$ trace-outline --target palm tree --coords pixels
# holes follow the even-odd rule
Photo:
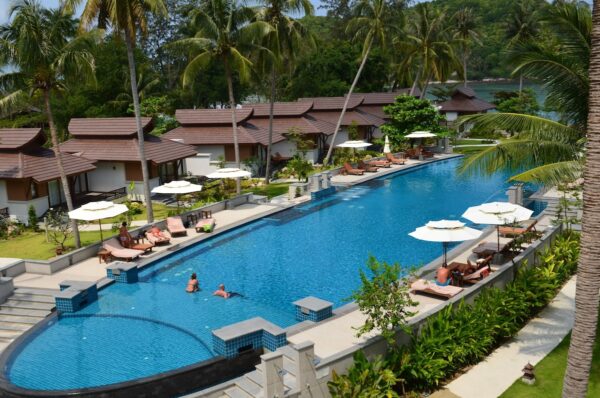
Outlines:
[[[270,87],[270,100],[269,127],[265,174],[265,184],[269,185],[269,180],[271,161],[274,107],[277,76],[278,72],[283,66],[285,61],[290,61],[294,59],[299,47],[303,44],[312,46],[314,42],[312,37],[301,23],[288,15],[302,13],[306,15],[311,15],[315,12],[310,0],[260,0],[259,4],[263,7],[258,12],[257,18],[268,23],[272,27],[272,31],[265,38],[265,47],[269,49],[271,56],[266,57],[266,68],[269,75]]]
[[[240,161],[236,112],[236,103],[233,87],[233,77],[235,71],[242,81],[249,80],[252,64],[247,54],[252,50],[263,49],[258,44],[272,30],[268,23],[256,20],[256,11],[251,8],[239,5],[236,0],[208,0],[194,13],[192,22],[197,30],[194,37],[179,40],[172,45],[182,49],[192,49],[195,54],[183,73],[183,85],[188,88],[200,71],[208,67],[211,62],[220,62],[224,67],[227,84],[232,123],[235,159],[236,167],[240,168]],[[241,193],[240,179],[237,179],[237,194]]]
[[[51,104],[52,93],[65,89],[68,82],[78,79],[93,79],[95,69],[93,56],[90,50],[98,37],[94,32],[75,38],[76,26],[72,16],[61,11],[44,9],[36,0],[21,0],[13,5],[9,13],[13,20],[0,27],[0,64],[11,64],[16,70],[12,72],[0,74],[0,92],[5,94],[0,100],[0,113],[14,105],[21,103],[25,97],[41,94],[49,126],[52,146],[55,155],[68,210],[74,210],[70,186],[64,167],[59,145],[58,133]],[[72,222],[76,247],[80,246],[77,223],[74,219]]]
[[[462,56],[464,87],[467,87],[467,65],[470,52],[470,46],[471,42],[481,45],[479,34],[476,30],[477,24],[472,8],[463,8],[454,14],[453,18],[455,25],[454,37],[458,40],[461,48]]]
[[[421,92],[421,100],[425,97],[430,80],[434,78],[439,81],[445,81],[451,73],[460,68],[460,64],[454,52],[452,40],[450,33],[450,26],[447,22],[447,16],[446,11],[432,6],[431,3],[418,3],[414,9],[415,15],[409,19],[408,33],[404,45],[407,56],[407,62],[417,62],[419,66],[410,92],[412,96],[420,82],[424,78],[423,88]]]
[[[528,43],[538,36],[541,27],[538,9],[538,4],[535,4],[534,0],[523,0],[514,4],[514,7],[506,22],[505,31],[506,38],[509,40],[507,47],[510,49],[520,43]],[[523,82],[523,73],[519,73],[519,92],[522,92]]]
[[[324,165],[328,164],[331,157],[334,144],[350,99],[363,70],[372,48],[375,43],[384,45],[387,41],[389,32],[395,29],[394,21],[390,20],[391,13],[385,0],[360,0],[355,7],[354,11],[355,17],[347,24],[346,33],[354,33],[353,40],[362,40],[362,59],[360,65],[346,97],[326,156],[323,161]]]
[[[540,182],[544,184],[554,184],[579,176],[582,170],[588,107],[588,98],[586,94],[589,90],[588,66],[591,38],[591,16],[587,4],[564,2],[549,7],[542,21],[553,29],[547,29],[551,36],[545,42],[523,43],[516,45],[512,51],[512,56],[517,64],[516,72],[522,72],[543,83],[548,94],[546,102],[561,115],[560,122],[536,116],[505,113],[495,113],[471,116],[462,119],[460,123],[474,123],[485,129],[501,129],[519,133],[516,139],[487,149],[465,159],[462,166],[462,171],[477,170],[492,172],[508,166],[514,170],[529,169],[512,177],[513,180]]]
[[[598,243],[600,235],[600,177],[598,173],[600,169],[600,2],[596,1],[593,4],[593,23],[591,37],[591,47],[589,77],[591,81],[589,95],[589,109],[587,127],[586,160],[584,171],[582,230],[578,265],[575,302],[575,319],[572,331],[567,363],[567,367],[564,379],[562,396],[566,398],[586,398],[596,335],[600,295],[598,287],[600,283],[600,247]]]
[[[152,223],[154,219],[149,181],[149,172],[144,147],[144,135],[142,123],[134,54],[137,32],[147,34],[147,13],[166,14],[166,8],[163,0],[87,0],[81,19],[81,28],[86,29],[96,22],[99,27],[110,27],[115,31],[123,34],[127,49],[131,89],[138,136],[138,150],[141,164],[148,223]],[[71,11],[84,0],[65,0],[67,10]]]

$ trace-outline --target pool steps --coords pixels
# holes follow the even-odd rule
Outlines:
[[[257,365],[255,370],[235,380],[235,384],[224,391],[220,398],[266,398],[265,389],[263,386],[267,380],[264,373],[265,366],[270,366],[276,371],[270,375],[275,377],[269,389],[269,396],[277,396],[281,397],[292,396],[297,396],[300,392],[298,389],[298,381],[299,367],[305,367],[305,371],[302,377],[303,384],[317,387],[317,377],[314,368],[314,363],[319,360],[314,355],[314,344],[308,342],[294,346],[292,345],[287,345],[278,349],[274,352],[263,355],[261,364]],[[297,362],[300,358],[305,358],[304,364],[300,366]],[[277,386],[282,387],[282,391],[277,391]],[[284,364],[281,368],[277,365],[280,363]],[[311,368],[306,373],[306,367]],[[187,397],[193,397],[193,394]]]
[[[0,304],[0,351],[5,349],[12,341],[28,330],[51,313],[54,307],[54,296],[55,291],[47,289],[16,288],[13,293],[4,303]]]

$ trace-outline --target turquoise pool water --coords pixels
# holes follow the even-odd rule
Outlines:
[[[430,220],[459,217],[468,206],[495,200],[506,200],[507,175],[502,173],[489,177],[463,177],[456,174],[459,159],[433,163],[409,172],[379,179],[341,192],[325,199],[282,212],[193,246],[162,260],[143,270],[138,284],[114,284],[99,293],[99,300],[77,313],[77,317],[63,317],[27,343],[5,371],[11,382],[24,388],[53,390],[100,386],[152,375],[185,366],[212,357],[211,330],[259,315],[283,328],[295,324],[293,301],[311,295],[342,305],[359,283],[358,272],[370,254],[389,262],[398,262],[407,267],[422,265],[441,255],[441,245],[412,239],[406,234]],[[220,282],[244,296],[225,300],[211,296]],[[202,291],[193,295],[183,291],[191,272],[197,272]]]

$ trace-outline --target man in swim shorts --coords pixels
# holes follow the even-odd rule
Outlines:
[[[230,293],[225,290],[225,288],[224,284],[220,284],[218,290],[216,290],[213,294],[214,296],[218,296],[227,299],[230,297]]]

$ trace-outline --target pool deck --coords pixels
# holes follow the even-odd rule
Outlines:
[[[47,275],[27,272],[13,278],[14,287],[52,289],[59,290],[59,283],[65,280],[98,281],[106,278],[106,263],[100,263],[96,256],[77,263],[53,274]],[[252,221],[281,210],[286,207],[308,200],[307,198],[300,198],[286,206],[270,204],[246,204],[239,206],[234,209],[217,212],[213,215],[217,223],[215,232],[227,230],[241,223]],[[175,245],[185,243],[200,238],[208,238],[212,235],[201,233],[197,233],[193,228],[189,228],[187,236],[173,237],[170,245],[155,246],[150,254],[141,256],[140,262],[152,259]]]

